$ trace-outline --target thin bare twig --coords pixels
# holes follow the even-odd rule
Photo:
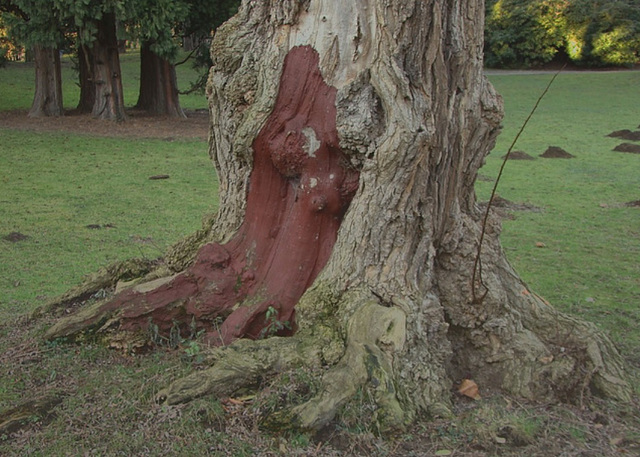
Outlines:
[[[505,156],[501,166],[489,199],[483,220],[481,233],[474,265],[471,284],[472,300],[474,304],[481,303],[484,299],[489,291],[488,287],[484,284],[482,277],[482,268],[481,253],[486,231],[486,227],[491,207],[493,203],[497,190],[498,185],[502,176],[507,162],[513,149],[519,138],[524,131],[528,123],[533,116],[542,100],[545,96],[559,74],[566,68],[566,64],[556,72],[549,82],[544,91],[540,95],[527,118],[525,120],[510,146]],[[485,289],[479,298],[476,292],[476,281]]]

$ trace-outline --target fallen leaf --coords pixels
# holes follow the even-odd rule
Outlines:
[[[541,248],[545,248],[546,246],[546,244],[542,242],[536,242],[535,245],[536,247]]]
[[[477,385],[474,381],[469,379],[462,380],[462,382],[458,390],[459,394],[466,396],[475,400],[479,400],[481,397],[479,393],[479,389]]]
[[[435,452],[435,456],[448,456],[452,455],[452,451],[451,450],[441,449],[442,450],[438,450]]]
[[[550,356],[541,357],[538,359],[541,363],[546,364],[547,364],[551,363],[554,359],[553,355],[548,355]]]
[[[613,446],[617,446],[623,442],[625,438],[621,437],[614,437],[610,439],[610,444]]]
[[[507,442],[506,438],[497,436],[495,438],[495,442],[499,444],[505,444]]]

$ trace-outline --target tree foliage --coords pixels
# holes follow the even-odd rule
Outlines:
[[[47,1],[29,0],[12,0],[0,2],[0,9],[3,13],[2,20],[7,29],[8,38],[13,42],[17,42],[26,47],[43,46],[41,47],[55,48],[61,46],[64,42],[64,23],[59,10],[53,9],[51,3]]]
[[[487,65],[497,67],[532,66],[547,63],[560,53],[564,53],[575,63],[593,66],[614,65],[633,65],[640,59],[640,0],[489,0],[486,5],[485,52]]]

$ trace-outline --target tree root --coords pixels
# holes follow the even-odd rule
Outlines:
[[[128,281],[145,276],[158,266],[158,260],[140,259],[131,259],[118,262],[102,268],[89,276],[79,285],[71,289],[62,295],[51,300],[44,305],[38,308],[32,312],[31,318],[36,318],[56,310],[69,304],[86,300],[100,291],[115,288],[118,281]]]
[[[306,430],[316,430],[328,424],[334,417],[338,409],[357,394],[358,390],[367,385],[373,387],[379,409],[376,419],[383,429],[402,428],[405,421],[405,413],[396,396],[396,390],[393,379],[393,358],[395,353],[402,350],[405,338],[405,314],[397,308],[386,308],[374,302],[369,302],[358,309],[349,320],[345,352],[340,361],[326,372],[322,380],[322,386],[318,395],[305,403],[274,414],[265,420],[265,426]],[[207,370],[196,372],[175,382],[158,394],[157,401],[169,404],[183,403],[207,394],[223,397],[233,395],[247,388],[255,388],[262,377],[298,367],[318,367],[323,363],[321,351],[329,343],[316,336],[302,332],[292,337],[253,341],[244,339],[236,341],[230,346],[213,349],[211,356],[215,364]]]
[[[52,411],[57,405],[61,403],[64,397],[58,392],[51,392],[43,397],[29,400],[11,409],[0,412],[0,436],[15,432],[36,419],[43,421],[47,418],[52,416]]]
[[[302,365],[319,366],[320,362],[319,346],[313,341],[304,341],[298,336],[292,337],[275,337],[264,340],[255,340],[241,339],[228,346],[213,348],[207,359],[215,365],[205,370],[195,372],[188,376],[178,380],[158,393],[156,400],[161,403],[174,404],[184,403],[205,395],[211,394],[221,398],[236,394],[244,389],[257,387],[262,378]]]
[[[531,302],[530,313],[525,314],[525,325],[542,338],[555,346],[559,352],[560,358],[565,354],[573,357],[581,366],[582,375],[573,382],[579,391],[572,396],[582,399],[586,388],[590,386],[601,396],[624,402],[630,401],[632,396],[632,389],[627,380],[623,360],[613,343],[608,336],[591,323],[560,312],[543,302],[540,298],[533,296]]]

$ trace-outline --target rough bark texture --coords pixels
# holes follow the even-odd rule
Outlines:
[[[482,73],[483,5],[479,0],[358,0],[351,2],[314,0],[244,1],[238,14],[218,30],[212,45],[213,66],[208,87],[212,123],[210,152],[220,178],[220,211],[211,222],[211,232],[189,239],[186,252],[193,253],[198,240],[216,240],[202,248],[186,274],[217,271],[206,251],[230,265],[256,257],[255,269],[266,269],[271,257],[251,256],[270,243],[252,245],[244,239],[260,240],[256,232],[282,238],[270,253],[276,258],[299,255],[298,241],[323,223],[294,214],[345,206],[343,197],[325,197],[355,193],[347,209],[330,210],[341,219],[334,241],[314,254],[318,260],[295,307],[296,335],[257,341],[243,340],[212,350],[211,367],[176,382],[160,393],[159,399],[173,404],[204,394],[228,395],[264,376],[296,365],[327,366],[319,396],[271,419],[276,422],[314,430],[331,420],[337,408],[363,387],[373,390],[379,407],[377,420],[387,428],[401,427],[417,415],[445,409],[453,385],[464,377],[471,377],[484,389],[501,389],[511,394],[546,401],[575,399],[591,391],[625,401],[631,394],[620,358],[610,340],[590,324],[558,312],[526,287],[509,265],[499,244],[499,222],[490,219],[481,256],[482,276],[471,284],[483,217],[475,202],[474,185],[478,170],[495,142],[502,116],[502,101]],[[81,316],[60,322],[47,337],[72,336],[89,328],[125,328],[127,320],[115,315],[116,309],[130,309],[126,293],[168,296],[160,289],[186,273],[181,273],[112,298],[120,303],[105,314],[91,311],[91,325]],[[255,275],[267,290],[267,299],[284,298],[287,283],[296,284],[293,265],[310,261],[303,256],[275,272]],[[262,181],[269,183],[273,200],[261,200]],[[301,90],[315,100],[333,100],[308,107],[308,97],[294,95]],[[291,198],[311,202],[305,207],[281,203]],[[190,255],[177,256],[173,249],[174,266],[184,265]],[[292,214],[301,230],[280,223]],[[310,191],[321,187],[326,202]],[[256,213],[253,198],[266,206]],[[337,173],[343,177],[331,184],[331,176]],[[298,72],[290,77],[291,61]],[[244,334],[255,337],[253,326]],[[215,277],[209,284],[226,283]],[[339,171],[330,170],[337,159]],[[310,153],[319,144],[317,157]],[[324,148],[339,155],[324,154]]]
[[[105,14],[101,20],[97,22],[97,35],[93,45],[93,82],[95,86],[95,99],[92,113],[95,118],[119,121],[126,119],[122,87],[122,78],[118,50],[118,43],[116,35],[116,22],[114,14]]]
[[[167,60],[159,56],[152,51],[150,47],[152,43],[144,42],[141,48],[140,83],[139,98],[135,107],[156,115],[164,115],[172,117],[186,117],[180,105],[175,67]]]
[[[63,116],[64,112],[63,108],[62,87],[61,71],[59,50],[55,48],[45,48],[37,45],[34,49],[35,71],[35,91],[33,103],[28,113],[29,117]]]

